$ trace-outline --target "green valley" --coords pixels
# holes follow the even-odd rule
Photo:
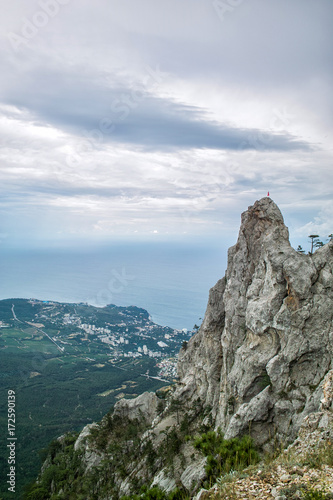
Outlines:
[[[0,417],[1,435],[5,437],[1,442],[0,476],[2,485],[6,485],[8,469],[7,426],[7,396],[9,390],[16,392],[16,477],[17,491],[36,477],[40,466],[40,450],[46,447],[51,440],[68,431],[79,431],[85,424],[101,419],[119,399],[135,397],[146,390],[154,391],[174,380],[177,353],[182,343],[189,338],[189,333],[154,324],[145,310],[134,307],[119,307],[112,305],[98,308],[85,304],[68,304],[21,299],[0,300]],[[3,499],[13,497],[6,487],[1,492]]]

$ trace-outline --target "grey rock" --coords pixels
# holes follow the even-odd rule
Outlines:
[[[88,424],[83,428],[75,442],[74,446],[74,450],[76,451],[86,449],[88,445],[87,440],[88,436],[90,436],[91,429],[98,428],[98,424],[94,423],[91,424]]]
[[[311,256],[298,253],[290,246],[288,231],[279,208],[270,198],[262,198],[242,214],[240,231],[236,245],[229,249],[226,274],[210,291],[206,313],[201,328],[189,341],[186,349],[181,349],[178,360],[179,381],[172,398],[181,403],[182,412],[191,414],[200,402],[204,410],[205,422],[221,428],[227,439],[249,433],[263,450],[271,449],[275,440],[285,443],[294,441],[299,431],[299,440],[313,432],[327,434],[332,427],[333,413],[333,366],[332,361],[333,339],[333,241],[320,248]],[[129,472],[129,478],[121,480],[120,491],[124,494],[130,492],[130,479],[144,480],[170,493],[181,482],[188,492],[193,494],[205,476],[205,461],[187,444],[182,446],[180,455],[173,458],[174,477],[170,477],[161,459],[160,469],[153,478],[142,461],[137,460]],[[150,440],[155,451],[159,450],[167,430],[179,426],[178,415],[167,411],[157,416],[158,397],[152,393],[145,393],[133,400],[121,400],[115,405],[114,414],[132,420],[143,419],[148,426],[140,441]],[[80,434],[75,446],[85,451],[85,463],[98,463],[99,458],[86,442],[89,425]],[[210,493],[202,489],[195,498],[204,499]],[[284,498],[276,488],[271,493],[276,498]]]
[[[168,475],[166,469],[162,469],[154,478],[153,482],[152,483],[152,487],[157,486],[161,489],[167,493],[171,492],[172,490],[176,488],[176,483],[174,479]]]
[[[320,404],[331,407],[333,398],[333,383],[323,391],[324,378],[332,367],[333,273],[333,241],[326,244],[311,256],[298,253],[290,246],[288,232],[279,209],[271,199],[264,198],[258,201],[243,214],[237,244],[228,251],[228,267],[225,275],[210,291],[208,305],[202,326],[189,342],[186,351],[182,350],[179,357],[178,370],[180,381],[177,395],[190,403],[199,397],[205,406],[211,406],[216,428],[220,426],[228,438],[250,432],[261,446],[277,437],[282,441],[294,440],[305,416],[319,409]]]
[[[185,469],[180,478],[182,485],[189,491],[195,490],[201,483],[206,477],[205,467],[207,463],[207,459],[206,457],[200,461],[190,465]]]
[[[271,494],[275,499],[279,494],[279,490],[275,487],[274,486],[271,490]]]
[[[74,450],[82,452],[82,460],[85,466],[86,473],[91,469],[99,465],[103,457],[101,453],[97,452],[94,448],[90,446],[88,438],[90,435],[92,429],[100,427],[96,423],[92,423],[85,426],[79,435],[74,445]]]
[[[290,475],[288,474],[282,474],[280,477],[280,481],[283,482],[288,482],[290,479]]]
[[[323,410],[328,409],[326,410],[332,409],[333,401],[333,370],[330,370],[325,377],[325,378],[322,385],[323,391],[323,396],[320,402],[320,409]]]
[[[157,407],[159,400],[157,396],[153,393],[146,392],[134,399],[122,399],[117,402],[114,409],[114,415],[118,415],[123,418],[127,418],[131,420],[142,419],[140,420],[145,420],[146,423],[150,425],[157,416]]]
[[[211,493],[208,491],[210,490],[202,489],[193,497],[193,500],[200,500],[209,499],[211,497]]]

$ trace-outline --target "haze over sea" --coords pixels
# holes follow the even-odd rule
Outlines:
[[[154,322],[180,329],[184,328],[192,329],[195,323],[199,324],[205,312],[209,290],[224,274],[226,266],[226,250],[202,243],[129,243],[119,243],[104,245],[98,247],[39,249],[0,249],[0,298],[33,298],[63,302],[87,302],[93,305],[102,306],[111,303],[120,306],[134,305],[148,310]]]

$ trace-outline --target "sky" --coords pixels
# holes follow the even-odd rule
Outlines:
[[[62,245],[72,242],[95,244],[122,239],[129,241],[154,240],[158,241],[209,240],[237,236],[242,211],[269,192],[282,211],[294,242],[306,243],[308,234],[318,233],[324,241],[333,230],[332,103],[333,2],[329,0],[103,0],[14,0],[10,3],[1,0],[0,33],[0,242],[1,246]]]

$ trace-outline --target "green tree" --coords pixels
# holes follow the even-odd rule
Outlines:
[[[313,249],[318,241],[319,241],[319,235],[315,234],[311,234],[313,235],[309,235],[309,237],[311,240],[311,249],[309,253],[310,253],[311,256],[313,253]]]

